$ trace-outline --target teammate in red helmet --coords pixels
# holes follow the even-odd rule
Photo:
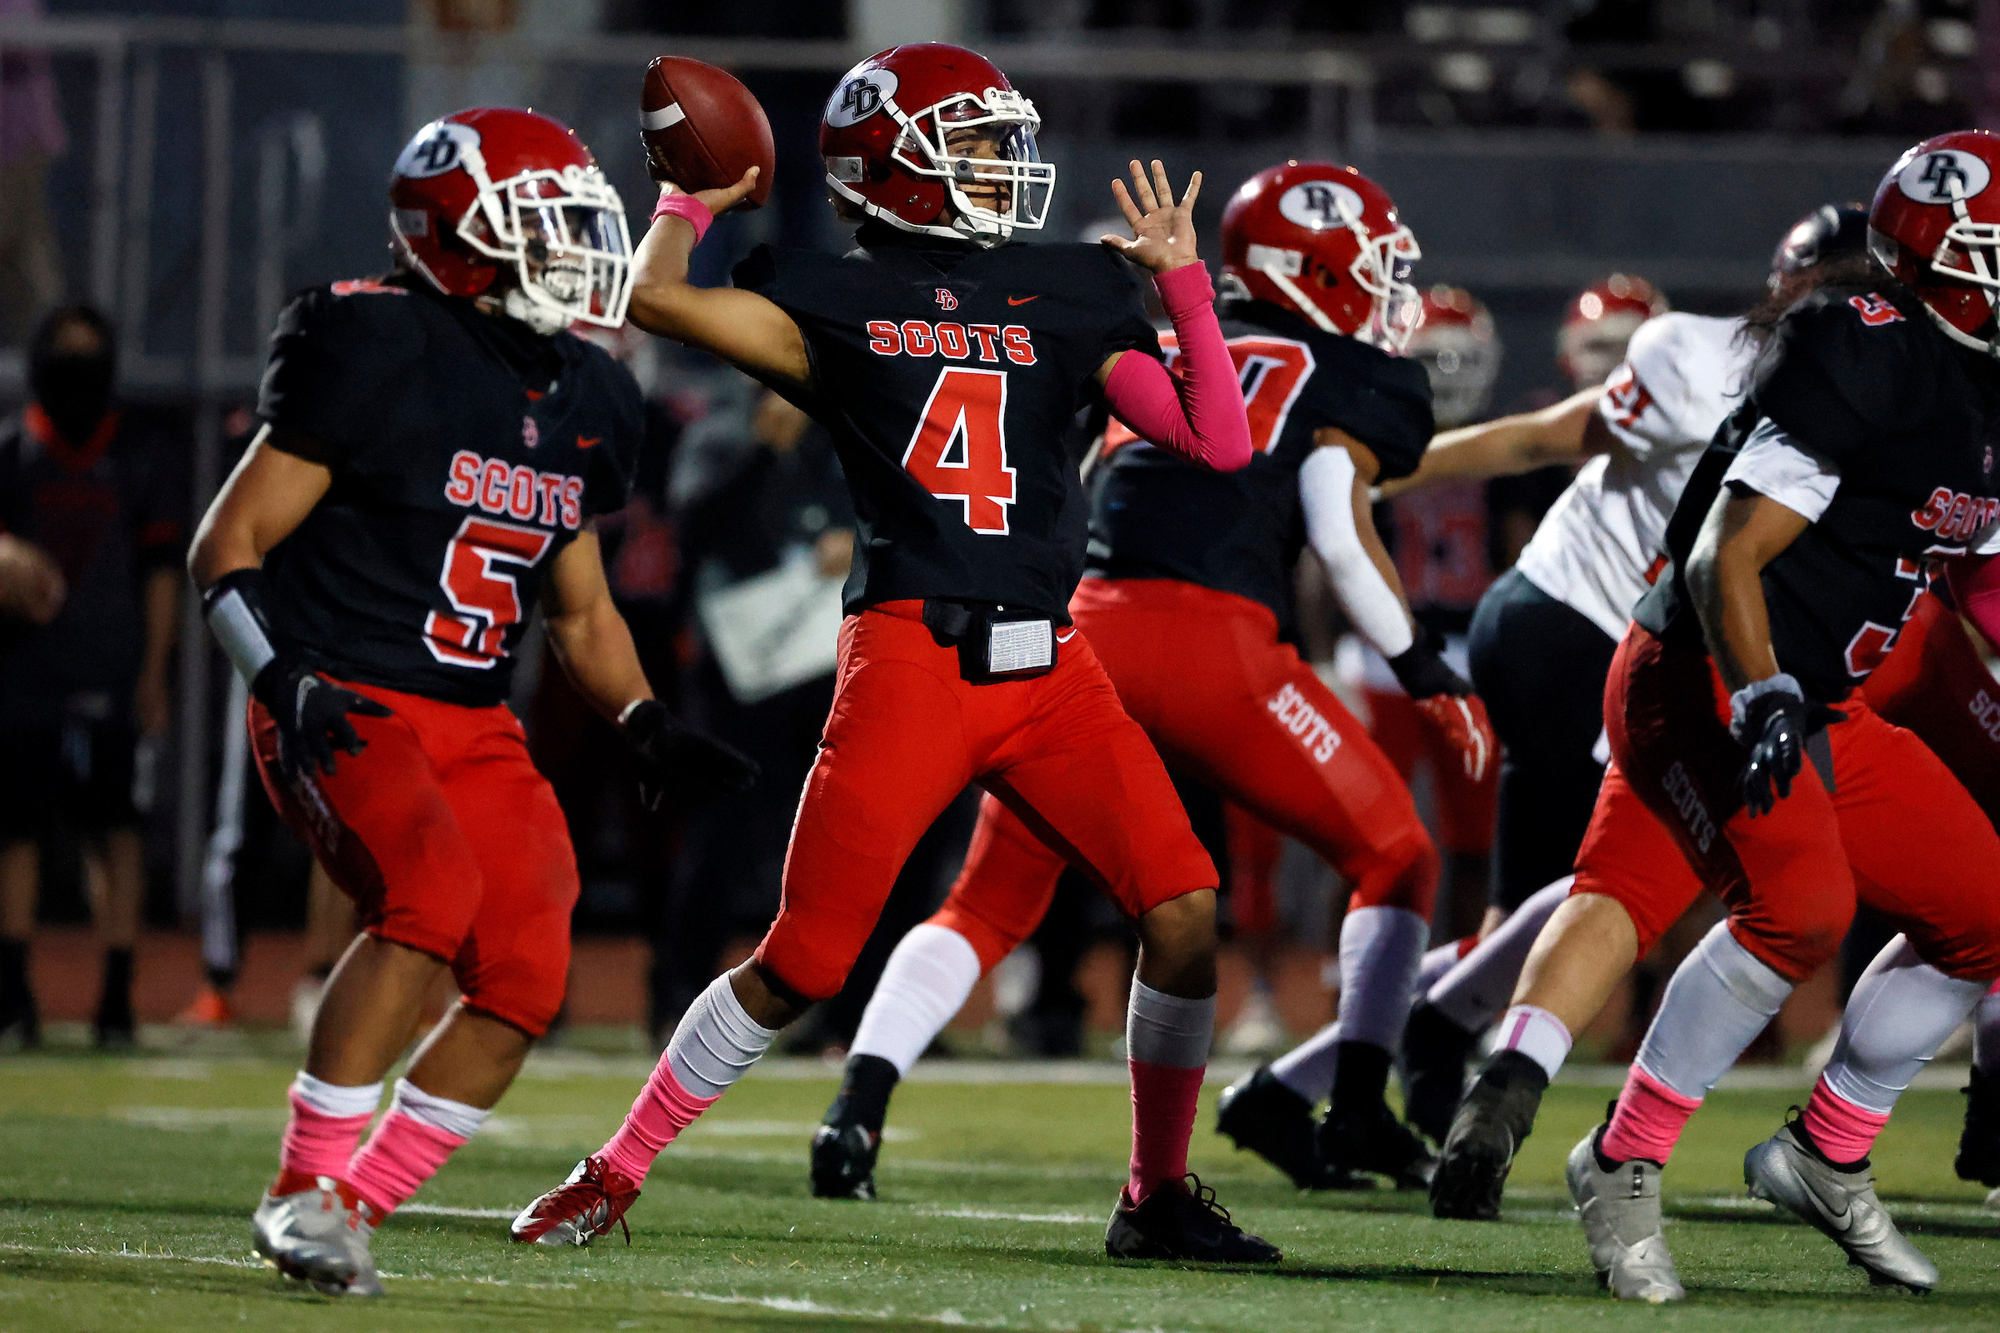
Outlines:
[[[1421,1187],[1430,1157],[1384,1103],[1384,1084],[1426,933],[1439,862],[1407,789],[1365,730],[1299,656],[1291,570],[1307,544],[1321,554],[1347,611],[1388,655],[1455,766],[1476,774],[1492,757],[1480,703],[1420,637],[1367,513],[1370,483],[1412,470],[1431,429],[1428,386],[1422,367],[1395,354],[1409,334],[1407,268],[1418,248],[1385,192],[1349,167],[1294,162],[1259,173],[1239,189],[1224,212],[1222,330],[1244,392],[1255,456],[1240,473],[1207,472],[1113,424],[1093,477],[1088,570],[1069,606],[1128,708],[1168,762],[1322,855],[1353,889],[1340,934],[1343,986],[1339,1020],[1296,1052],[1223,1094],[1219,1128],[1311,1189],[1351,1184],[1365,1172]],[[942,909],[898,944],[854,1040],[841,1092],[812,1143],[813,1190],[820,1195],[869,1197],[890,1091],[982,976],[1035,930],[1050,902],[1069,852],[998,801],[987,799],[963,872]],[[1187,343],[1162,336],[1179,365]],[[1313,1107],[1331,1094],[1332,1108],[1316,1125]]]
[[[1993,305],[2000,292],[2000,136],[1970,131],[1928,140],[1903,155],[1882,180],[1870,209],[1871,249],[1897,277],[1820,286],[1783,315],[1758,355],[1746,400],[1698,463],[1666,529],[1667,566],[1640,604],[1613,661],[1604,715],[1612,759],[1579,857],[1574,891],[1553,918],[1501,1025],[1500,1044],[1454,1120],[1441,1176],[1496,1186],[1576,1028],[1596,1014],[1613,984],[1706,885],[1730,911],[1675,972],[1610,1118],[1574,1147],[1566,1170],[1597,1271],[1618,1296],[1662,1302],[1683,1295],[1661,1228],[1660,1173],[1701,1099],[1801,982],[1834,954],[1859,901],[1897,925],[1940,982],[1930,1004],[1969,1011],[2000,973],[2000,835],[1935,752],[1877,714],[1861,686],[1890,653],[1931,572],[2000,549],[2000,412]],[[1871,1091],[1818,1085],[1801,1116],[1745,1159],[1749,1186],[1821,1226],[1875,1279],[1926,1290],[1938,1271],[1901,1236],[1875,1197],[1866,1155],[1887,1116],[1871,1104],[1931,1053],[1919,1050]]]
[[[585,698],[622,727],[652,787],[737,788],[752,776],[746,760],[686,732],[652,696],[625,626],[611,603],[591,520],[625,505],[642,428],[641,397],[629,373],[565,326],[621,323],[630,282],[622,205],[584,146],[560,123],[522,110],[463,111],[422,128],[399,157],[390,188],[396,272],[306,290],[282,314],[259,397],[263,427],[204,518],[188,558],[211,628],[251,687],[250,733],[258,770],[277,808],[357,907],[363,931],[330,977],[296,1081],[277,1176],[254,1214],[255,1247],[284,1273],[331,1293],[379,1293],[369,1243],[373,1230],[478,1129],[563,1001],[577,872],[563,816],[506,704],[514,648],[538,601],[553,644]],[[366,1145],[360,1143],[436,979],[448,970],[463,997],[425,1040]]]
[[[1624,358],[1628,343],[1641,325],[1671,309],[1666,297],[1645,278],[1615,272],[1609,277],[1584,289],[1571,299],[1558,333],[1557,360],[1559,369],[1577,390],[1603,384]]]
[[[1134,236],[1102,246],[1009,244],[1045,224],[1056,169],[1035,155],[1036,110],[987,59],[955,46],[898,46],[861,62],[840,81],[825,107],[820,144],[837,209],[862,221],[849,258],[761,248],[736,270],[733,289],[700,290],[685,283],[688,259],[713,215],[741,201],[756,179],[688,196],[669,181],[636,261],[634,322],[730,361],[804,407],[831,430],[854,498],[859,530],[846,599],[836,696],[788,849],[780,914],[752,958],[715,982],[689,1010],[617,1135],[515,1220],[516,1240],[582,1244],[620,1222],[657,1154],[761,1056],[778,1029],[841,987],[914,843],[967,782],[975,782],[1089,872],[1135,923],[1142,945],[1127,1023],[1135,1134],[1130,1174],[1107,1229],[1106,1249],[1116,1256],[1275,1262],[1277,1249],[1237,1227],[1187,1169],[1186,1154],[1213,1025],[1216,872],[1192,831],[1157,753],[1122,707],[1091,642],[1067,609],[1085,562],[1085,494],[1062,437],[1078,409],[1099,402],[1190,469],[1241,470],[1251,459],[1250,430],[1189,215],[1199,176],[1177,202],[1159,162],[1113,189]],[[1123,255],[1149,270],[1179,339],[1178,376],[1169,376]]]

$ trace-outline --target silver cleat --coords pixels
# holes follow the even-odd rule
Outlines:
[[[255,1250],[286,1277],[308,1283],[324,1295],[380,1296],[383,1290],[375,1270],[369,1245],[373,1234],[372,1209],[332,1178],[321,1176],[304,1188],[281,1194],[266,1192],[252,1217]],[[294,1175],[294,1184],[306,1178]]]
[[[1900,1233],[1874,1191],[1872,1171],[1840,1172],[1813,1153],[1787,1123],[1770,1139],[1749,1150],[1744,1161],[1744,1177],[1751,1196],[1779,1205],[1828,1236],[1846,1252],[1850,1262],[1866,1270],[1876,1285],[1901,1285],[1922,1294],[1935,1288],[1939,1274],[1934,1264]]]
[[[1584,1137],[1569,1154],[1564,1175],[1579,1213],[1595,1269],[1602,1284],[1620,1299],[1661,1303],[1684,1298],[1684,1293],[1663,1234],[1660,1194],[1661,1167],[1646,1161],[1623,1162],[1607,1172],[1599,1166],[1594,1148],[1605,1126],[1599,1126]]]

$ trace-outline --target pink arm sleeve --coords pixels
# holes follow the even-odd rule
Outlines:
[[[1980,631],[1991,645],[2000,646],[2000,556],[1975,556],[1954,562],[1947,567],[1947,579],[1961,611]]]
[[[1204,266],[1190,264],[1157,276],[1155,282],[1172,323],[1180,349],[1177,375],[1170,375],[1160,363],[1144,353],[1121,355],[1103,386],[1112,413],[1144,440],[1216,471],[1236,471],[1250,462],[1252,447],[1241,386],[1213,310],[1214,291]]]

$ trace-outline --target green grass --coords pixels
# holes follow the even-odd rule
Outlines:
[[[1941,1291],[1927,1298],[1871,1289],[1818,1234],[1741,1199],[1740,1154],[1774,1129],[1795,1092],[1718,1092],[1695,1122],[1668,1175],[1671,1241],[1691,1299],[1667,1309],[1621,1305],[1598,1293],[1560,1186],[1561,1156],[1602,1111],[1603,1089],[1556,1087],[1514,1173],[1506,1222],[1494,1225],[1436,1223],[1412,1195],[1304,1196],[1212,1134],[1205,1109],[1193,1163],[1241,1219],[1287,1251],[1277,1272],[1205,1271],[1107,1262],[1100,1241],[1126,1149],[1126,1094],[1117,1086],[910,1084],[899,1093],[877,1204],[828,1203],[806,1197],[803,1133],[823,1109],[833,1082],[752,1077],[662,1159],[632,1215],[633,1240],[565,1254],[508,1246],[502,1219],[408,1211],[389,1222],[375,1243],[389,1296],[378,1302],[329,1301],[286,1285],[250,1257],[246,1214],[273,1168],[288,1061],[262,1057],[205,1061],[48,1055],[0,1060],[0,1330],[170,1330],[227,1327],[370,1330],[887,1328],[937,1324],[1042,1329],[1516,1331],[1566,1328],[1837,1329],[2000,1327],[2000,1218],[1949,1171],[1961,1100],[1949,1092],[1912,1092],[1876,1153],[1884,1194],[1944,1273]],[[452,1162],[415,1202],[433,1208],[509,1210],[555,1182],[615,1125],[638,1084],[632,1060],[534,1067],[503,1104],[497,1125]]]

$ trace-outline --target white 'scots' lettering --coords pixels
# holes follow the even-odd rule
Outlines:
[[[459,450],[451,457],[445,496],[452,504],[553,527],[558,524],[573,531],[581,527],[583,478],[546,472],[496,459],[489,459],[469,450]]]
[[[1340,747],[1341,737],[1333,725],[1294,684],[1286,682],[1267,704],[1267,708],[1301,743],[1317,762],[1324,763],[1330,760]]]
[[[994,364],[1003,360],[1024,366],[1037,362],[1028,328],[1019,325],[963,324],[945,322],[873,320],[864,326],[870,338],[869,351],[884,356],[942,357],[957,360],[973,359]]]
[[[2000,499],[1973,496],[1944,487],[1938,487],[1933,492],[1925,508],[1912,512],[1911,519],[1918,528],[1936,533],[1940,538],[1950,541],[1963,541],[1985,528],[2000,512]]]
[[[1694,782],[1680,761],[1675,761],[1663,774],[1662,787],[1684,823],[1699,852],[1706,854],[1710,849],[1716,830],[1716,825]]]
[[[1995,742],[2000,744],[2000,703],[1991,698],[1985,689],[1979,689],[1969,705],[1969,710],[1977,726]]]

